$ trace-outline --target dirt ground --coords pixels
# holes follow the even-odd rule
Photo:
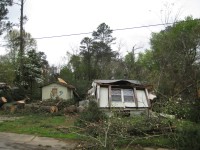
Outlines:
[[[66,141],[62,141],[57,139],[42,137],[37,137],[39,136],[21,134],[9,133],[0,132],[0,150],[48,150],[68,150],[77,149],[78,147],[78,142],[68,140]]]
[[[11,133],[0,132],[0,150],[48,150],[68,150],[77,149],[79,145],[79,143],[74,141],[66,140],[60,140],[52,138],[42,137],[37,137],[39,136],[21,134]],[[0,122],[15,120],[20,118],[22,117],[14,117],[0,116]]]

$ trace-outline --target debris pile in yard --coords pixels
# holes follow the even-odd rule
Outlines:
[[[73,99],[69,100],[65,101],[67,100],[58,99],[54,100],[48,99],[50,100],[45,100],[38,102],[39,105],[46,106],[54,106],[58,107],[59,110],[63,110],[65,108],[71,106],[69,105],[74,105],[75,103]]]
[[[44,100],[40,101],[40,100],[33,102],[30,103],[30,100],[27,104],[26,102],[30,99],[26,96],[24,91],[17,87],[11,87],[5,83],[1,83],[0,81],[0,109],[6,112],[10,112],[12,113],[17,111],[18,112],[25,112],[30,113],[28,112],[39,113],[57,113],[57,112],[65,114],[70,114],[74,113],[81,112],[83,109],[76,106],[75,104],[75,100],[73,99],[64,100],[60,98]],[[58,82],[64,82],[64,80],[60,79],[59,80],[61,80]]]
[[[41,112],[54,113],[58,112],[58,108],[55,106],[45,106],[39,105],[35,103],[31,103],[33,104],[26,104],[25,106],[25,110],[31,112]]]

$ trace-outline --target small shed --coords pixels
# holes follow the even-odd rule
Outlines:
[[[50,99],[54,100],[59,99],[66,100],[74,98],[74,94],[75,88],[74,86],[63,82],[52,82],[54,83],[50,83],[46,85],[42,86],[42,100],[46,100]]]
[[[93,97],[96,101],[97,102],[99,107],[107,112],[113,110],[119,110],[126,111],[133,114],[138,113],[136,114],[143,112],[147,110],[151,107],[149,89],[150,86],[146,84],[142,84],[142,83],[136,80],[94,80],[92,84],[92,88],[88,91],[89,97]]]

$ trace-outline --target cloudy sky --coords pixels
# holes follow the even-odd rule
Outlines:
[[[98,26],[98,25],[104,22],[112,29],[119,29],[151,25],[169,22],[173,22],[175,18],[182,19],[191,14],[195,18],[200,18],[200,12],[199,8],[200,4],[200,0],[168,0],[164,1],[160,0],[91,0],[25,0],[25,14],[28,18],[25,28],[26,32],[31,33],[32,37],[36,38],[56,36],[93,32]],[[70,54],[77,53],[80,41],[86,36],[91,36],[91,34],[86,35],[66,36],[56,38],[37,39],[38,51],[44,51],[50,64],[62,64],[66,62],[65,58],[68,51]],[[123,56],[134,47],[132,46],[139,47],[138,52],[144,51],[145,49],[149,48],[149,40],[152,32],[158,32],[164,28],[164,24],[163,26],[144,28],[140,28],[128,30],[114,31],[113,36],[117,38],[116,45],[112,48],[119,51]],[[19,21],[19,6],[16,5],[11,8],[9,16],[14,23]],[[0,54],[4,53],[2,47],[0,50]],[[13,0],[17,2],[18,0]]]

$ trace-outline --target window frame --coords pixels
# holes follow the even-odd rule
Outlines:
[[[111,88],[111,96],[112,102],[122,102],[122,95],[121,88]],[[113,94],[113,90],[120,90],[120,94]],[[113,96],[120,96],[120,100],[113,100]]]
[[[122,93],[123,97],[123,102],[126,103],[134,103],[135,101],[135,97],[134,90],[131,88],[122,88],[122,91],[123,95]],[[131,90],[132,94],[131,92],[131,95],[125,95],[125,91],[126,90]],[[125,96],[128,97],[132,97],[130,98],[132,99],[127,101],[125,98]]]
[[[123,88],[117,87],[111,87],[111,101],[114,102],[130,103],[135,103],[136,99],[135,101],[135,96],[134,89],[132,88],[125,88],[121,87]],[[131,94],[133,95],[123,95],[125,94],[125,90],[130,90],[133,92]],[[120,95],[120,100],[113,100],[113,95],[118,96]],[[112,90],[113,91],[114,90],[120,90],[120,94],[113,94]],[[125,96],[128,96],[132,98],[132,100],[127,101],[125,100]]]

